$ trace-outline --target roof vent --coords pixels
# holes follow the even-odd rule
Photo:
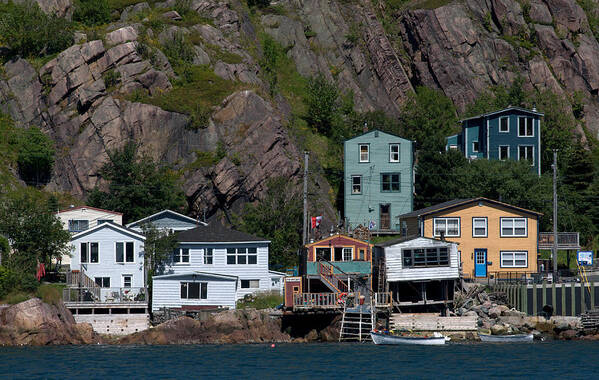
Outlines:
[[[363,132],[366,133],[368,132],[368,126],[367,122],[364,122]]]
[[[75,206],[76,205],[72,204],[68,207],[70,208],[74,208]]]
[[[379,137],[379,131],[378,130],[374,132],[376,133],[374,134],[375,138]]]

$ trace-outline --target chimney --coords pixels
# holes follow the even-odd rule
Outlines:
[[[536,103],[534,103],[533,106],[532,110],[533,112],[537,112]]]
[[[368,132],[368,127],[367,122],[364,122],[363,132],[366,133]]]

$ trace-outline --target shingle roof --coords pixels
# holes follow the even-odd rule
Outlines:
[[[115,223],[111,221],[106,221],[86,230],[80,232],[76,234],[71,237],[71,241],[81,238],[81,237],[101,229],[106,228],[111,228],[115,230],[133,235],[144,240],[145,240],[145,236],[136,231]]]
[[[206,226],[201,226],[188,230],[177,233],[177,240],[180,242],[212,242],[216,243],[223,242],[223,243],[230,242],[269,242],[269,240],[264,238],[258,237],[239,231],[227,228],[220,224],[216,223],[211,223]]]
[[[518,111],[535,115],[540,116],[544,116],[544,113],[523,108],[521,107],[512,106],[499,110],[486,113],[467,118],[460,120],[460,122],[464,122],[464,121],[476,119],[484,117],[492,116],[503,112],[510,111]]]
[[[517,210],[523,212],[536,215],[543,215],[541,213],[505,203],[483,197],[475,197],[477,198],[462,199],[458,199],[442,203],[425,208],[413,211],[399,216],[401,218],[416,217],[433,213],[443,210],[466,204],[480,201],[484,201],[493,204]]]
[[[142,225],[145,222],[153,219],[162,215],[171,215],[192,223],[205,225],[208,223],[203,222],[171,210],[166,209],[128,224],[126,226],[130,228],[135,227]]]
[[[375,243],[375,247],[379,247],[383,248],[391,246],[405,242],[417,239],[423,239],[440,242],[451,244],[459,244],[457,243],[448,241],[434,238],[424,237],[416,235],[410,235],[412,236],[408,236],[390,240],[376,244]]]

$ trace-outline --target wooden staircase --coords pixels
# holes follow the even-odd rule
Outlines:
[[[339,337],[339,341],[359,341],[357,342],[371,341],[370,332],[375,327],[376,321],[376,310],[373,304],[371,297],[367,297],[368,301],[364,303],[364,305],[355,304],[348,307],[347,302],[343,310],[342,319]]]
[[[330,289],[335,293],[347,293],[349,290],[347,283],[337,275],[334,271],[332,266],[323,262],[318,262],[318,273],[323,283]]]
[[[91,289],[100,288],[95,282],[83,272],[79,271],[70,271],[66,273],[66,282],[68,287],[84,288]]]

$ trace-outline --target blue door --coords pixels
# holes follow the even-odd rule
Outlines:
[[[476,249],[474,250],[475,262],[475,276],[478,277],[486,277],[487,275],[487,250],[485,249]]]

